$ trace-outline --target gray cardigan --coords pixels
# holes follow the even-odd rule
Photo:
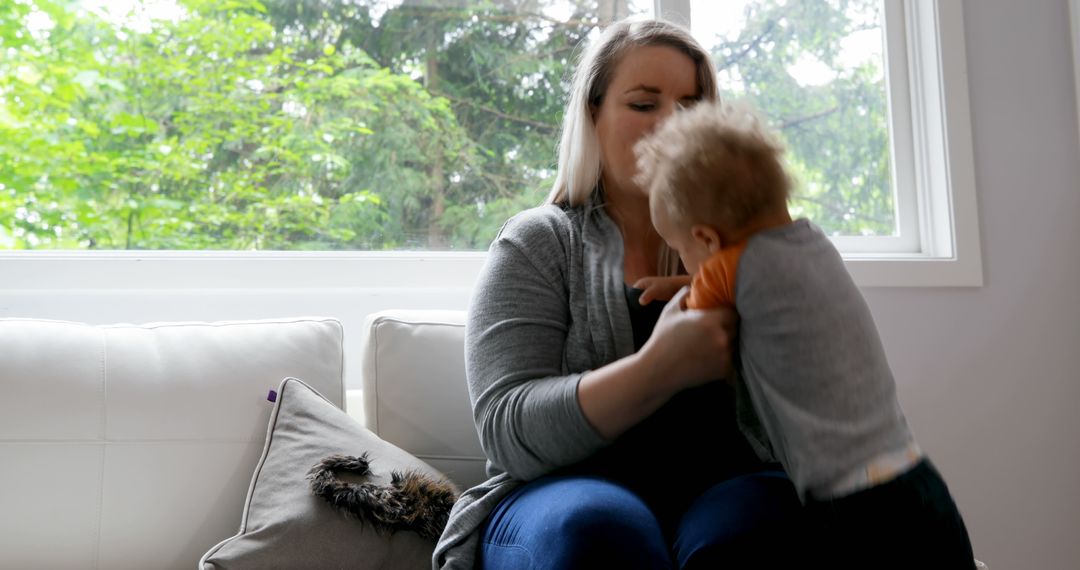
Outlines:
[[[490,248],[488,258],[474,289],[466,329],[465,358],[468,387],[480,440],[487,457],[488,481],[465,491],[455,505],[433,555],[433,568],[468,569],[475,566],[482,523],[498,503],[521,483],[589,457],[609,443],[584,418],[577,397],[577,385],[583,374],[634,353],[633,333],[624,290],[622,233],[596,201],[582,207],[543,206],[522,212],[506,222]]]

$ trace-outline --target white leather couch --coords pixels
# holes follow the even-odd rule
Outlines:
[[[362,354],[345,354],[341,323],[331,318],[297,318],[237,322],[91,326],[69,322],[0,318],[0,550],[0,568],[195,568],[203,552],[237,531],[252,474],[263,448],[271,408],[266,396],[287,376],[301,378],[336,405],[363,400],[363,410],[350,410],[382,438],[422,458],[465,488],[483,479],[483,457],[471,420],[463,370],[463,313],[441,311],[394,311],[370,315],[364,337]],[[344,387],[344,367],[363,363],[363,398]]]
[[[439,470],[465,490],[485,480],[485,460],[473,420],[464,371],[464,343],[465,313],[461,311],[413,311],[398,310],[380,312],[368,316],[362,341],[364,424],[382,438],[413,454]]]

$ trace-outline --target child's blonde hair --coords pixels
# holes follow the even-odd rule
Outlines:
[[[740,228],[770,208],[786,204],[791,183],[782,163],[783,145],[763,124],[763,120],[747,105],[715,102],[701,102],[690,109],[676,113],[636,146],[639,185],[649,192],[652,212],[663,207],[671,220],[685,226],[704,223],[732,230]]]

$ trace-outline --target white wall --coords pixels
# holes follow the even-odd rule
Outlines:
[[[901,399],[917,437],[945,476],[967,522],[977,556],[995,570],[1080,568],[1080,297],[1080,153],[1066,0],[969,0],[964,3],[970,93],[985,286],[977,289],[874,289],[866,291],[897,376]]]
[[[1080,375],[1080,157],[1066,0],[968,0],[964,6],[985,285],[975,289],[866,289],[898,380],[901,398],[917,436],[945,476],[967,521],[977,555],[995,570],[1080,568]],[[341,289],[281,292],[222,289],[97,290],[88,292],[70,288],[43,291],[8,285],[16,276],[0,277],[0,316],[29,316],[94,322],[235,319],[304,314],[333,315],[344,321],[349,355],[357,355],[363,316],[381,308],[465,308],[468,287],[439,288],[437,279],[418,288]],[[347,363],[350,386],[359,387],[358,358]]]

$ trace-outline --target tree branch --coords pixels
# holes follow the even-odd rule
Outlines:
[[[520,11],[502,14],[485,13],[466,9],[458,10],[439,10],[414,6],[402,6],[399,10],[412,16],[419,15],[429,19],[452,20],[458,19],[463,20],[475,17],[478,21],[499,22],[517,22],[535,18],[549,23],[553,25],[570,28],[579,27],[595,27],[599,25],[598,19],[574,19],[562,20],[550,17],[538,12]]]
[[[527,118],[508,114],[498,110],[467,99],[463,99],[439,92],[432,92],[432,95],[446,98],[456,104],[469,106],[484,112],[506,120],[535,127],[542,130],[547,133],[554,134],[558,128],[554,125],[537,121]]]
[[[732,58],[725,60],[723,66],[717,66],[717,71],[728,69],[735,66],[748,56],[751,51],[758,47],[776,26],[777,20],[770,20],[766,25],[762,32],[749,44],[744,47],[741,51]]]
[[[723,67],[717,66],[717,72],[735,66],[748,56],[750,52],[759,46],[772,32],[777,26],[779,21],[787,17],[794,3],[788,3],[779,14],[769,19],[764,26],[762,32],[733,58],[725,61]]]
[[[811,115],[785,120],[779,126],[779,130],[784,130],[797,127],[806,123],[820,119],[837,112],[842,108],[838,105],[831,108]]]

